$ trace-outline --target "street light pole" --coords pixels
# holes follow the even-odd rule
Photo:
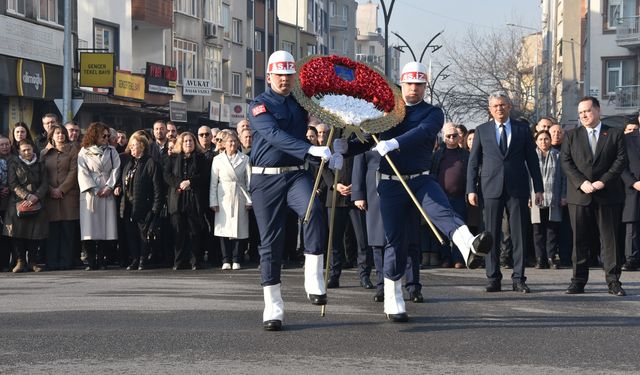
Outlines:
[[[383,10],[385,28],[384,33],[384,48],[385,74],[388,78],[390,75],[389,55],[388,46],[388,26],[392,12],[395,0],[391,0],[391,2],[388,11],[384,0],[380,0]]]

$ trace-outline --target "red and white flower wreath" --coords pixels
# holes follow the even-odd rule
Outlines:
[[[312,115],[320,119],[328,125],[346,129],[343,136],[347,136],[353,132],[362,140],[362,131],[369,133],[380,133],[393,127],[403,120],[405,113],[405,106],[399,89],[376,70],[367,65],[342,56],[314,56],[305,57],[296,64],[298,73],[292,92],[298,102]]]

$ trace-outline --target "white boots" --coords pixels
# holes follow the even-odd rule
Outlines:
[[[327,301],[326,291],[323,274],[324,259],[324,255],[305,254],[304,281],[305,290],[310,301],[315,305],[326,305]]]
[[[456,246],[457,246],[465,260],[468,268],[473,269],[478,267],[482,256],[483,257],[489,253],[493,244],[492,238],[490,232],[483,232],[475,236],[471,233],[466,225],[463,225],[454,232],[452,236],[452,240]]]
[[[272,285],[263,287],[264,298],[265,306],[263,314],[263,328],[268,331],[280,331],[282,327],[282,323],[284,312],[284,303],[281,294],[281,284]]]
[[[384,278],[384,311],[388,319],[394,322],[404,322],[408,321],[408,316],[406,313],[402,290],[402,284],[401,280],[394,281],[390,279]]]

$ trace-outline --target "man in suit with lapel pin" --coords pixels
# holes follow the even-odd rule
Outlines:
[[[525,123],[510,119],[511,101],[505,93],[498,92],[489,95],[489,111],[493,119],[477,127],[473,144],[470,153],[467,174],[467,191],[469,203],[474,206],[478,206],[477,182],[479,178],[483,194],[485,227],[496,239],[490,253],[485,257],[487,282],[486,292],[500,292],[502,276],[499,265],[499,250],[502,216],[506,207],[509,217],[513,247],[513,257],[512,290],[523,293],[530,293],[524,273],[525,261],[524,241],[527,237],[528,219],[529,180],[532,179],[535,193],[535,204],[539,205],[542,200],[543,184],[534,142],[529,126]]]
[[[593,97],[585,97],[579,101],[578,110],[579,119],[583,126],[568,132],[563,144],[560,159],[568,181],[567,198],[574,239],[573,258],[573,276],[566,294],[582,294],[588,280],[589,270],[588,258],[590,247],[601,245],[601,255],[609,293],[618,296],[626,295],[620,284],[621,265],[618,253],[622,240],[619,232],[621,221],[621,210],[625,197],[625,193],[621,176],[628,163],[626,147],[622,130],[610,127],[601,123],[599,101]],[[600,235],[600,244],[595,243],[593,233],[597,230]]]

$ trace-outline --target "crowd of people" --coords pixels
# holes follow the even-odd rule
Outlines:
[[[638,119],[629,120],[623,131],[601,124],[597,99],[588,96],[579,102],[580,127],[567,133],[554,118],[544,117],[531,126],[523,119],[510,119],[510,99],[502,93],[491,94],[488,103],[491,120],[469,131],[462,125],[444,123],[441,111],[423,102],[424,80],[402,80],[408,117],[369,152],[354,141],[327,145],[329,127],[291,102],[288,121],[307,124],[296,131],[296,143],[283,134],[269,133],[276,124],[272,117],[259,116],[271,109],[275,113],[290,99],[287,90],[293,71],[274,72],[271,87],[250,115],[233,129],[198,127],[197,132],[181,131],[170,121],[155,120],[150,131],[139,130],[130,135],[97,121],[82,127],[73,121],[62,125],[55,113],[42,116],[43,132],[34,137],[26,123],[14,123],[9,137],[0,134],[0,215],[3,221],[0,249],[0,268],[14,272],[119,267],[134,270],[161,267],[198,270],[209,266],[238,271],[247,263],[260,263],[265,291],[265,329],[278,330],[281,324],[280,267],[305,262],[311,279],[321,274],[329,216],[335,217],[328,288],[339,288],[342,269],[356,266],[361,287],[376,290],[375,301],[385,302],[385,311],[395,321],[407,321],[403,303],[384,300],[390,293],[397,298],[402,276],[411,301],[422,302],[419,266],[486,268],[488,293],[501,291],[502,269],[512,269],[513,291],[529,293],[524,266],[555,269],[572,265],[575,272],[567,294],[583,293],[590,265],[603,265],[610,294],[625,295],[619,280],[621,271],[635,271],[640,265],[640,236],[637,232],[640,167]],[[420,218],[384,157],[390,152],[407,172],[405,176],[446,239],[441,245]],[[320,158],[331,162],[333,169],[324,169],[309,224],[302,218],[308,202],[310,179],[290,173],[307,169],[306,177],[317,174]],[[326,292],[318,280],[305,286],[313,304],[326,304]],[[327,146],[343,148],[338,166]],[[394,266],[384,265],[391,250]],[[338,199],[332,212],[334,185]],[[378,270],[375,284],[371,279],[372,269]],[[270,163],[296,166],[271,168]],[[417,136],[424,136],[427,142],[415,143]],[[254,136],[259,148],[252,155]]]

